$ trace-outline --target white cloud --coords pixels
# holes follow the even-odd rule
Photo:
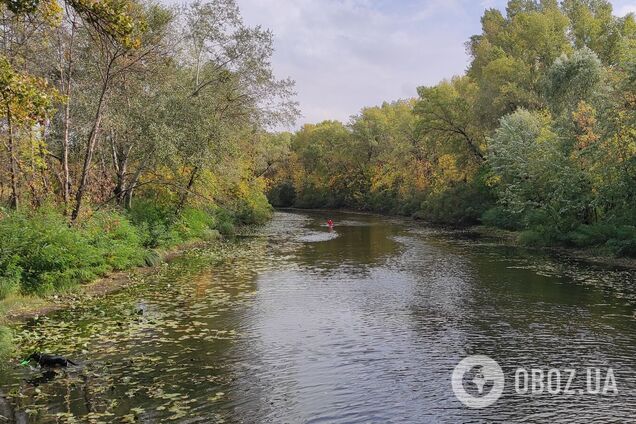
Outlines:
[[[624,16],[630,13],[632,13],[636,14],[636,2],[635,4],[631,4],[625,5],[621,7],[617,10],[617,15],[620,16]]]
[[[443,78],[464,71],[466,64],[464,46],[465,36],[454,29],[444,16],[463,16],[464,12],[456,1],[438,0],[425,2],[415,1],[386,2],[365,0],[299,0],[295,1],[275,0],[238,0],[247,23],[269,26],[275,34],[276,51],[273,63],[279,77],[289,76],[297,81],[297,89],[305,121],[315,122],[325,119],[339,119],[345,121],[362,107],[377,104],[383,101],[414,96],[416,87],[422,84],[432,84]]]
[[[480,17],[486,7],[504,8],[507,0],[237,0],[247,23],[251,25],[259,24],[274,31],[276,52],[272,62],[278,77],[290,77],[297,82],[298,97],[304,116],[300,123],[334,119],[346,121],[363,107],[416,95],[416,87],[420,85],[432,85],[444,78],[463,73],[469,63],[464,44],[471,35],[480,32]],[[636,10],[634,0],[617,0],[612,2],[620,15]]]

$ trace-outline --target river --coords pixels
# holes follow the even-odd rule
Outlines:
[[[426,228],[412,221],[366,215],[278,212],[269,224],[250,235],[212,249],[196,249],[147,276],[137,276],[135,285],[101,299],[76,304],[74,308],[29,322],[16,329],[23,353],[38,350],[67,355],[80,365],[53,373],[16,365],[0,373],[0,422],[76,422],[293,423],[628,422],[636,418],[636,272],[592,264],[474,239],[458,233]],[[503,394],[493,405],[473,410],[460,402],[451,388],[451,376],[460,359],[476,354],[489,356],[500,364],[506,380]],[[576,370],[572,393],[519,392],[518,369],[558,370],[565,385],[570,369]],[[603,378],[612,370],[615,390],[597,394],[587,393],[586,369],[599,369]],[[324,225],[328,217],[337,223],[333,232]]]

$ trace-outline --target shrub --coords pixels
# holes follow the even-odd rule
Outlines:
[[[518,230],[523,227],[520,216],[512,213],[501,206],[497,206],[487,210],[481,217],[481,222],[485,225],[510,230]]]
[[[417,218],[422,219],[430,222],[439,224],[460,225],[468,225],[478,223],[481,217],[484,213],[493,203],[492,197],[487,188],[477,181],[470,183],[460,183],[440,193],[431,194],[421,205],[420,210],[413,215]]]
[[[382,190],[380,191],[374,191],[370,192],[367,196],[366,205],[366,209],[377,212],[384,213],[394,212],[397,208],[398,203],[395,192],[391,190]]]
[[[115,212],[99,212],[77,227],[71,227],[64,216],[52,209],[43,209],[30,215],[25,213],[13,213],[0,221],[0,237],[3,241],[0,251],[0,299],[16,291],[44,294],[89,281],[114,269],[121,270],[144,264],[145,253],[137,229],[123,216]]]
[[[91,245],[81,232],[71,228],[62,215],[51,210],[42,210],[30,216],[23,213],[14,213],[0,221],[0,237],[3,241],[0,251],[0,275],[20,276],[21,291],[45,293],[55,288],[67,287],[76,282],[91,278],[103,263],[97,248]]]
[[[127,215],[133,224],[138,228],[143,246],[150,248],[154,248],[162,246],[167,247],[175,245],[182,241],[179,234],[174,230],[173,225],[176,219],[173,207],[156,202],[141,199],[135,201],[131,207],[127,212]]]
[[[311,184],[308,184],[299,191],[296,198],[295,206],[299,208],[308,209],[322,208],[327,206],[329,202],[327,191],[323,189],[317,187]]]
[[[636,237],[631,239],[623,240],[615,239],[609,240],[606,245],[616,256],[636,257]]]
[[[289,207],[293,206],[296,200],[296,191],[294,186],[292,182],[288,181],[283,182],[271,188],[267,194],[267,197],[270,203],[275,207]]]
[[[263,187],[262,183],[256,182],[240,184],[240,194],[234,202],[226,207],[232,208],[234,218],[234,222],[238,224],[262,224],[272,217],[272,208],[263,192]]]
[[[566,234],[563,239],[566,244],[578,247],[596,247],[603,246],[607,248],[614,254],[618,256],[636,256],[636,227],[627,225],[620,225],[605,222],[588,225],[581,225],[574,230]]]
[[[216,222],[215,216],[211,213],[202,210],[191,208],[186,208],[182,213],[175,225],[175,229],[179,235],[180,240],[204,239],[215,226]]]
[[[142,244],[142,240],[138,231],[125,216],[115,212],[98,212],[87,221],[81,231],[91,245],[98,249],[107,266],[116,270],[122,270],[136,266],[141,266],[144,262],[145,253]]]
[[[5,264],[0,264],[1,269],[0,274],[0,300],[5,298],[12,294],[17,293],[20,289],[20,283],[22,276],[22,268],[18,265],[19,259],[16,255],[7,260]]]

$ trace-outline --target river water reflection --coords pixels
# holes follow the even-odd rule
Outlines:
[[[628,422],[636,417],[636,273],[496,245],[422,227],[409,221],[364,215],[330,214],[337,226],[331,233],[326,226],[327,214],[280,213],[257,234],[223,246],[223,257],[206,250],[195,251],[121,293],[27,324],[21,331],[24,352],[36,348],[68,355],[82,364],[47,381],[39,371],[16,367],[0,375],[0,415],[10,422],[123,422],[334,423],[379,422]],[[613,368],[619,395],[521,395],[514,393],[514,372],[518,367],[531,368]],[[507,377],[504,395],[493,407],[472,411],[458,402],[451,389],[451,372],[460,359],[473,354],[488,355],[500,363]]]

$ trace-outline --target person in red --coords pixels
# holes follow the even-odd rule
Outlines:
[[[334,224],[333,220],[329,219],[327,222],[327,224],[329,228],[329,229],[333,229],[334,225]]]

